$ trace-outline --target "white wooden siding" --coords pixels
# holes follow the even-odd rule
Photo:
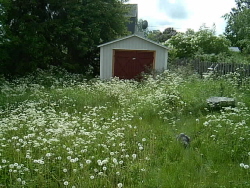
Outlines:
[[[155,44],[136,36],[131,36],[133,37],[127,38],[124,40],[119,40],[115,42],[107,43],[107,45],[101,45],[100,48],[100,78],[103,79],[110,79],[113,75],[113,50],[119,49],[126,50],[145,50],[156,51],[155,60],[155,69],[158,71],[162,71],[166,69],[167,68],[167,64],[168,54],[167,49]]]

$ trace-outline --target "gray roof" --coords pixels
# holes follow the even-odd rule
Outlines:
[[[126,4],[125,6],[129,9],[128,14],[127,12],[126,17],[136,17],[137,19],[138,11],[138,5],[136,4]]]
[[[136,37],[146,41],[154,44],[161,47],[169,50],[169,48],[156,42],[151,40],[135,34],[127,36],[126,37],[120,38],[116,40],[102,44],[97,47],[101,47],[114,43],[124,40],[134,37]]]

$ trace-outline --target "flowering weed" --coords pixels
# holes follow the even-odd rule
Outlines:
[[[10,81],[1,78],[0,93],[0,187],[87,187],[214,187],[234,185],[234,186],[249,185],[245,183],[247,178],[249,143],[249,110],[244,92],[225,78],[221,78],[215,81],[203,80],[193,77],[189,79],[168,71],[156,77],[149,76],[141,82],[122,80],[115,78],[109,81],[88,81],[79,75],[69,74],[63,70],[52,68],[48,71],[39,70],[36,74]],[[237,97],[239,103],[236,108],[226,108],[220,112],[210,112],[205,109],[205,100],[208,95],[220,93],[221,83],[232,89],[225,89],[224,93]],[[176,142],[176,135],[181,132],[186,132],[191,138],[190,147],[185,149]],[[236,173],[241,174],[241,178],[235,179]],[[231,173],[220,178],[227,170]]]

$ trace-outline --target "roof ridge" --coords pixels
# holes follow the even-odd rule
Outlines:
[[[133,35],[129,35],[115,40],[105,43],[98,45],[98,47],[106,46],[107,45],[117,42],[133,37],[137,37],[143,40],[147,41],[163,48],[168,49],[169,49],[169,48],[165,46],[154,41],[144,37],[140,36],[136,34],[131,34]]]

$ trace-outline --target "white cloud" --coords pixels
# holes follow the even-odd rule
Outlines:
[[[187,19],[189,15],[185,1],[181,0],[177,0],[173,1],[174,0],[169,1],[163,0],[158,0],[158,9],[162,12],[163,12],[168,16],[171,18],[176,19]]]
[[[225,21],[222,17],[224,14],[229,13],[231,9],[235,6],[235,0],[130,0],[129,3],[134,4],[138,4],[138,13],[139,18],[146,19],[149,23],[149,29],[153,30],[156,29],[163,30],[168,27],[173,27],[180,31],[186,31],[187,27],[198,31],[201,25],[205,23],[208,27],[212,27],[213,23],[216,23],[217,33],[221,35],[224,31],[225,25]]]

